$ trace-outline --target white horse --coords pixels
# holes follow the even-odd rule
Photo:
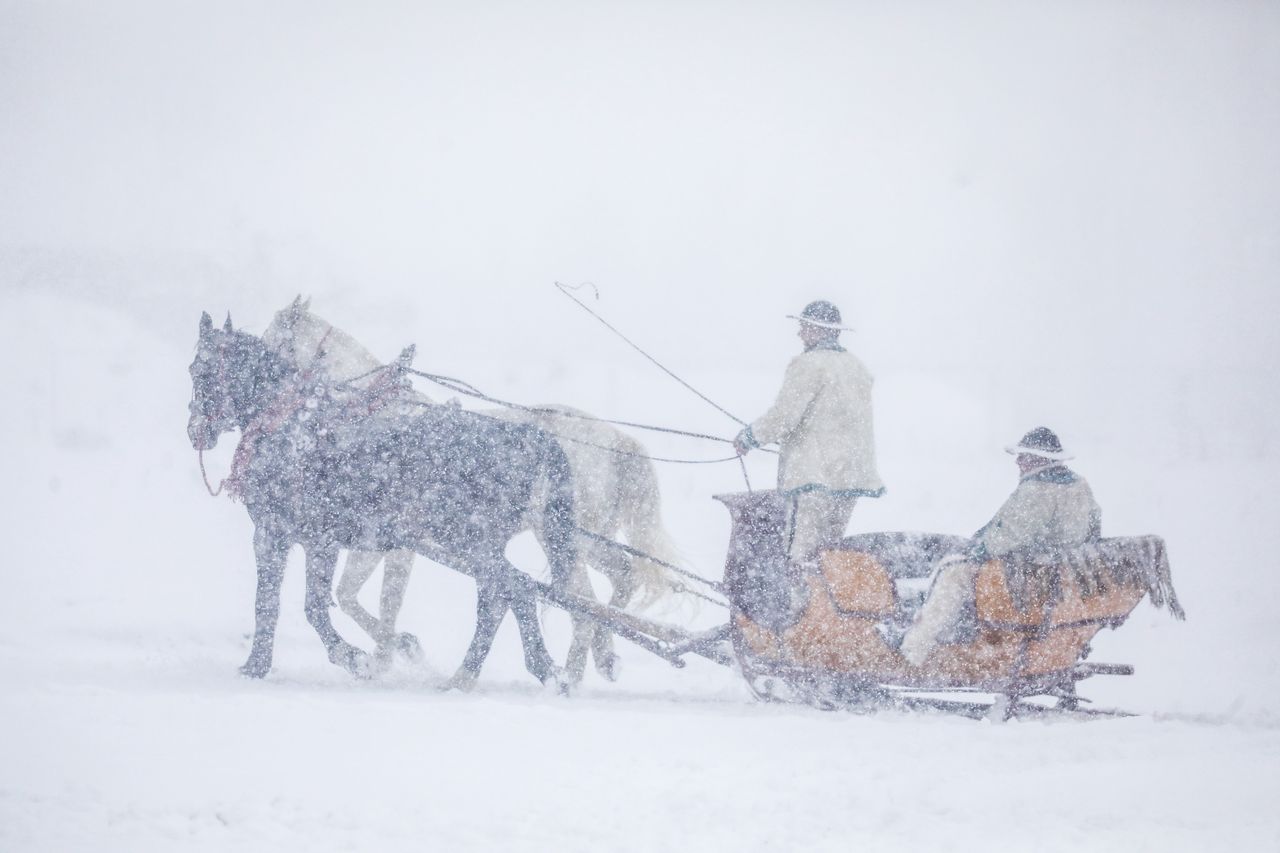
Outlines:
[[[615,542],[620,531],[633,549],[671,564],[679,559],[661,521],[657,476],[642,444],[610,425],[582,418],[583,413],[563,406],[538,406],[554,412],[535,414],[511,408],[483,412],[489,416],[534,424],[559,438],[573,472],[575,523],[583,530]],[[338,606],[377,642],[377,657],[385,666],[396,650],[411,658],[421,656],[420,646],[412,635],[394,630],[413,561],[413,552],[400,550],[384,553],[350,552],[337,587]],[[389,377],[381,362],[351,336],[312,313],[300,297],[274,317],[262,340],[299,368],[318,367],[335,380],[366,391]],[[577,560],[571,575],[569,591],[595,597],[587,574],[588,565],[605,575],[613,587],[609,604],[624,609],[640,592],[643,606],[679,588],[659,563],[629,555],[588,536],[578,535]],[[611,632],[588,620],[573,617],[573,637],[565,668],[573,684],[582,681],[589,650],[599,673],[611,681],[617,678],[618,665]],[[378,618],[366,611],[356,596],[383,558],[385,563]],[[542,545],[542,494],[532,494],[525,523]],[[439,405],[416,391],[400,390],[391,405]]]

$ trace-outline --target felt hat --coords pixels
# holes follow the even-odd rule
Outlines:
[[[854,331],[851,327],[843,326],[839,309],[831,302],[823,300],[818,300],[810,303],[804,308],[800,315],[787,315],[788,318],[796,319],[801,322],[828,329]]]
[[[1016,445],[1005,447],[1006,452],[1015,455],[1025,454],[1035,456],[1054,461],[1066,461],[1074,458],[1073,454],[1068,453],[1064,450],[1058,437],[1052,430],[1046,427],[1038,427],[1026,433]]]

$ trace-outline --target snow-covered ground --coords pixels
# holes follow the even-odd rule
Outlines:
[[[352,12],[316,4],[232,8],[211,19],[173,7],[0,3],[0,427],[7,487],[0,505],[8,559],[0,602],[0,850],[657,849],[1274,849],[1280,845],[1280,634],[1278,389],[1280,270],[1280,16],[1271,4],[970,5],[915,13],[884,4],[736,6],[714,4],[451,8],[423,4]],[[850,715],[754,704],[737,675],[699,660],[678,671],[621,642],[622,680],[589,679],[571,700],[541,694],[523,668],[515,628],[504,624],[475,694],[435,690],[461,659],[473,625],[472,582],[419,560],[400,621],[423,640],[427,662],[359,683],[329,664],[303,613],[299,555],[289,567],[273,674],[258,683],[238,677],[252,627],[253,565],[244,508],[207,497],[184,430],[196,323],[202,309],[258,332],[297,293],[387,358],[416,341],[419,364],[520,402],[567,402],[601,414],[730,435],[736,427],[655,370],[551,288],[555,279],[599,285],[599,310],[729,410],[750,418],[766,407],[796,342],[786,315],[818,296],[836,300],[859,330],[846,341],[876,373],[877,436],[887,497],[858,507],[852,529],[972,532],[1013,488],[1014,468],[1000,447],[1041,422],[1061,432],[1102,505],[1107,534],[1163,534],[1189,620],[1179,624],[1144,603],[1123,628],[1096,641],[1094,658],[1135,664],[1136,676],[1086,684],[1086,696],[1142,715],[1103,722],[1019,721],[1001,727],[938,715]],[[665,521],[691,567],[718,576],[729,529],[711,494],[743,488],[736,466],[662,466]],[[643,435],[663,455],[714,455],[719,448]],[[543,618],[557,656],[567,648],[567,622],[551,610]],[[544,563],[531,541],[517,540],[512,558],[536,574]],[[208,456],[215,478],[228,470],[233,439]],[[752,456],[752,482],[768,483],[772,461]],[[708,608],[670,616],[710,624]],[[359,644],[359,629],[338,615],[338,629]]]

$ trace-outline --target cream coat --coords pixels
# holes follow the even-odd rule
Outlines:
[[[1048,551],[1083,544],[1100,536],[1101,511],[1086,481],[1063,466],[1054,465],[1029,472],[1023,476],[1017,488],[988,524],[976,534],[975,541],[991,556],[1000,556],[1016,551]]]
[[[783,385],[773,406],[746,431],[755,444],[779,443],[781,450],[777,486],[784,491],[813,486],[877,496],[884,488],[876,468],[871,393],[873,378],[861,361],[844,350],[814,349],[795,357],[788,366]]]

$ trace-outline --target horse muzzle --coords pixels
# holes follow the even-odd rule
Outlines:
[[[187,430],[188,436],[193,448],[197,450],[211,449],[216,446],[220,433],[214,427],[210,420],[198,415],[192,415],[189,419]]]

